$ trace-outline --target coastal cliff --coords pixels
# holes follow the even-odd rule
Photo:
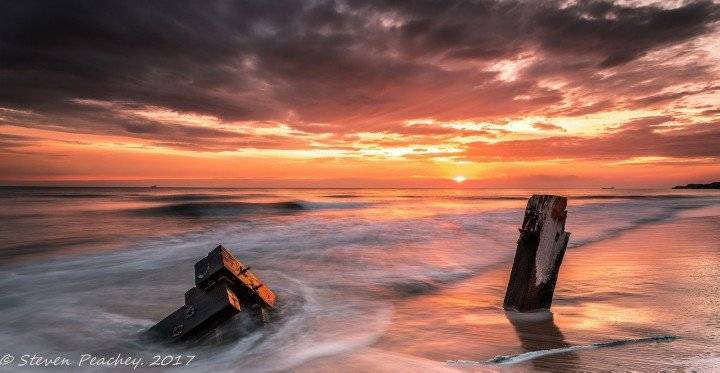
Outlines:
[[[674,189],[720,189],[720,182],[711,182],[713,183],[701,184],[688,184],[684,186],[676,186],[672,188]]]

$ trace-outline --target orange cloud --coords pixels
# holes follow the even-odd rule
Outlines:
[[[72,179],[221,178],[276,180],[352,180],[369,185],[384,185],[381,179],[409,185],[441,185],[459,173],[469,178],[462,186],[537,183],[542,178],[580,185],[618,181],[659,183],[717,177],[718,134],[720,8],[716,2],[700,0],[671,4],[642,4],[593,0],[575,2],[549,1],[541,5],[518,1],[416,3],[354,0],[340,7],[334,2],[319,1],[308,4],[279,0],[270,7],[229,0],[222,9],[192,2],[176,6],[156,2],[139,9],[130,2],[37,5],[27,1],[9,6],[0,16],[3,58],[0,70],[0,180]]]

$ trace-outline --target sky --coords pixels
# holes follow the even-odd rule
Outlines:
[[[376,1],[58,1],[0,1],[0,184],[140,184],[276,187],[662,187],[720,179],[720,3],[709,1]]]

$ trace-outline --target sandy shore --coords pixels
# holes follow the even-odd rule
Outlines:
[[[394,316],[385,333],[369,347],[313,360],[302,366],[299,371],[359,369],[367,371],[430,370],[504,370],[595,371],[602,370],[625,371],[652,371],[682,369],[712,370],[720,368],[720,281],[720,216],[689,217],[666,223],[650,225],[619,233],[616,237],[568,251],[561,271],[552,312],[525,316],[509,315],[502,310],[501,304],[511,263],[507,263],[449,288],[400,301],[394,304]],[[517,358],[519,362],[503,365],[470,363],[486,361],[500,355],[511,356],[527,352],[659,336],[679,337],[674,340],[598,348],[587,348],[569,352]],[[458,365],[447,361],[464,360]]]

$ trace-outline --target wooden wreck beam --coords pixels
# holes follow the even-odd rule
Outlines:
[[[206,256],[195,264],[195,286],[185,293],[185,304],[177,310],[149,329],[147,335],[154,339],[177,342],[203,335],[241,312],[247,313],[253,320],[261,324],[270,321],[270,312],[275,308],[276,296],[259,278],[249,271],[250,267],[244,265],[220,244]]]
[[[504,309],[525,312],[546,309],[550,308],[559,270],[568,242],[570,233],[565,232],[567,198],[553,195],[533,195],[528,202],[518,242],[513,265],[504,301]]]
[[[196,287],[204,290],[210,288],[220,281],[225,281],[244,304],[258,304],[264,308],[270,310],[274,309],[276,298],[275,294],[256,276],[250,271],[250,267],[243,264],[238,260],[222,245],[218,245],[216,248],[209,252],[207,256],[199,261],[195,265],[195,279]]]
[[[243,307],[233,292],[224,284],[219,284],[205,293],[194,287],[186,293],[186,304],[149,329],[150,336],[158,339],[176,342],[183,341],[189,338],[201,335],[221,324],[241,311]]]

